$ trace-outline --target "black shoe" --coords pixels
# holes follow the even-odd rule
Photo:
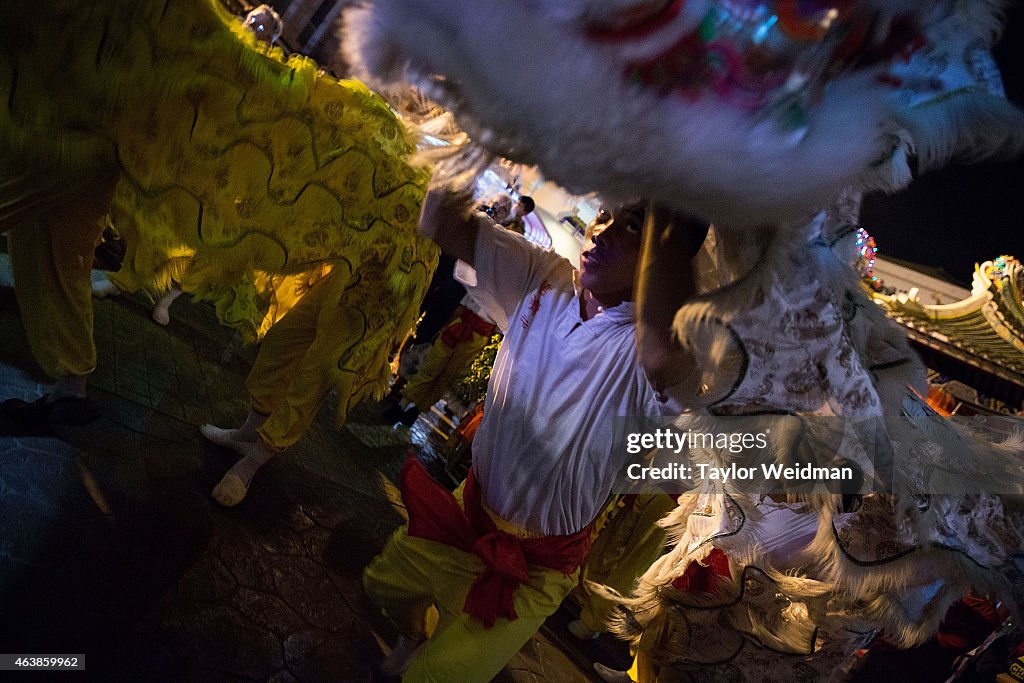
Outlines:
[[[48,396],[44,395],[34,401],[30,402],[15,398],[5,400],[0,407],[4,415],[14,422],[23,427],[38,429],[47,426],[50,406],[46,403]]]
[[[60,425],[69,426],[80,426],[90,423],[100,417],[100,413],[87,397],[65,396],[48,403],[49,394],[30,402],[19,399],[9,399],[3,402],[2,407],[4,414],[14,421],[26,426]]]
[[[101,416],[101,412],[88,397],[63,397],[55,400],[51,405],[48,422],[52,425],[77,426],[83,426],[96,420]]]

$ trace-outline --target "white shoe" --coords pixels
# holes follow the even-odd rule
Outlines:
[[[580,640],[593,640],[599,637],[600,633],[593,631],[586,626],[582,620],[574,620],[567,625],[568,631],[576,638]]]
[[[229,447],[239,453],[242,457],[223,477],[211,493],[212,497],[220,504],[225,507],[234,507],[243,501],[247,493],[250,483],[256,474],[275,454],[266,446],[261,439],[251,442],[230,441]],[[222,433],[232,430],[217,430]]]
[[[404,636],[400,636],[394,647],[381,663],[379,667],[380,672],[386,676],[393,677],[401,676],[407,670],[415,656],[426,641],[418,641]]]
[[[611,668],[599,663],[594,663],[593,667],[598,676],[607,683],[635,683],[627,672]]]
[[[225,507],[233,507],[242,502],[247,494],[248,486],[241,478],[229,471],[212,491],[212,496],[216,502]]]

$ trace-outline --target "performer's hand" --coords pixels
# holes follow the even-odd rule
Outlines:
[[[671,387],[682,387],[680,399],[687,403],[693,403],[685,397],[691,394],[694,400],[700,391],[696,359],[677,339],[673,330],[673,323],[677,310],[696,293],[692,263],[692,259],[699,249],[709,228],[709,223],[663,206],[654,205],[648,210],[634,290],[636,299],[638,356],[650,382],[658,391]]]
[[[662,205],[652,205],[648,212],[648,219],[644,227],[643,262],[651,263],[655,256],[654,251],[662,252],[659,256],[668,256],[674,259],[691,259],[696,255],[707,236],[710,226],[708,222],[702,219]]]

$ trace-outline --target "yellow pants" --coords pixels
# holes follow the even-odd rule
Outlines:
[[[0,167],[0,232],[7,231],[16,296],[29,343],[34,357],[44,372],[53,379],[88,376],[96,367],[96,351],[93,336],[93,315],[90,278],[94,249],[102,230],[101,220],[109,208],[117,177],[108,167],[98,167],[91,172],[74,178],[54,176],[50,171],[29,170],[6,164]]]
[[[359,309],[346,303],[353,292],[351,272],[343,265],[339,265],[327,276],[313,285],[301,300],[266,333],[246,382],[254,410],[269,417],[257,431],[271,449],[280,450],[293,445],[311,425],[323,401],[332,387],[338,386],[342,402],[351,401],[354,393],[358,394],[360,380],[346,353],[367,335],[367,321]],[[382,347],[381,353],[386,355],[387,349]]]
[[[491,338],[474,333],[471,339],[457,344],[454,348],[447,345],[438,334],[422,361],[416,373],[411,376],[403,391],[403,396],[417,406],[421,410],[428,411],[444,394],[468,369],[476,357],[487,344]]]
[[[580,618],[589,630],[603,633],[616,605],[592,593],[582,581],[589,581],[607,586],[627,595],[632,591],[635,582],[665,550],[665,530],[655,523],[676,507],[674,500],[665,493],[637,495],[631,507],[627,508],[620,502],[619,507],[598,534],[581,575],[581,585],[577,593],[581,606]]]
[[[548,616],[553,613],[576,584],[577,576],[537,567],[529,568],[529,582],[519,585],[513,602],[518,618],[513,622],[500,617],[490,630],[462,610],[470,586],[485,566],[476,556],[440,543],[409,536],[404,525],[392,535],[381,554],[372,561],[363,574],[364,587],[371,598],[395,624],[402,634],[415,640],[430,636],[402,678],[405,683],[485,683],[491,680],[538,630]]]

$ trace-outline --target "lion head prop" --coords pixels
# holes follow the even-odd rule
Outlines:
[[[999,30],[999,6],[992,2],[793,0],[375,0],[346,14],[344,49],[358,76],[381,88],[413,83],[454,112],[477,149],[540,167],[546,175],[575,193],[596,191],[612,201],[642,197],[675,203],[729,228],[800,223],[846,188],[900,190],[912,178],[907,156],[916,155],[920,171],[954,159],[1017,152],[1024,141],[1024,116],[1004,99],[999,75],[988,50]]]

